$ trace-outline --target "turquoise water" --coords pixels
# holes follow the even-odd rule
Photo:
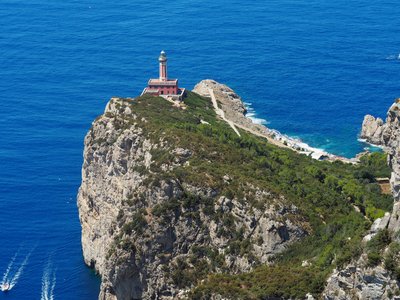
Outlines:
[[[367,112],[383,117],[394,98],[400,96],[399,74],[400,26],[398,2],[384,1],[369,3],[362,1],[260,1],[253,3],[238,1],[117,1],[31,1],[3,0],[0,4],[0,164],[0,234],[0,272],[5,272],[13,257],[17,253],[7,277],[8,281],[15,277],[13,290],[0,294],[0,299],[45,299],[46,295],[55,299],[97,299],[99,280],[93,272],[84,266],[80,246],[80,228],[76,205],[76,194],[79,186],[84,136],[96,116],[101,114],[110,96],[137,96],[149,78],[158,75],[157,56],[163,48],[168,53],[170,77],[179,77],[181,86],[191,89],[200,79],[211,78],[230,85],[254,109],[257,118],[265,119],[270,127],[300,138],[312,146],[322,148],[333,153],[351,157],[367,145],[358,142],[357,137],[363,117]],[[25,259],[26,263],[19,277],[15,276]]]

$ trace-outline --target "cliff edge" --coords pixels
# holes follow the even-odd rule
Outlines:
[[[370,115],[365,116],[362,126],[361,134],[361,138],[364,138],[368,142],[375,145],[383,147],[385,152],[388,153],[388,163],[392,171],[391,174],[390,181],[394,202],[393,210],[387,227],[395,234],[400,228],[400,147],[400,97],[392,104],[387,113],[386,121],[385,123],[379,118],[375,118]]]
[[[230,128],[216,118],[208,100],[190,92],[186,100],[187,109],[183,110],[160,98],[146,96],[135,99],[112,98],[108,104],[103,115],[97,118],[85,139],[84,160],[82,171],[82,181],[78,197],[79,214],[82,227],[82,245],[85,262],[101,275],[102,281],[99,299],[175,299],[184,296],[190,283],[210,272],[223,272],[236,273],[250,270],[255,266],[266,262],[270,256],[283,250],[285,246],[307,235],[307,223],[298,213],[298,209],[279,194],[258,183],[257,174],[240,174],[243,169],[240,165],[232,169],[232,165],[242,159],[223,142],[213,139],[213,130],[218,131],[228,140],[233,138]]]
[[[99,299],[251,299],[320,297],[329,273],[336,267],[343,267],[358,255],[357,249],[371,224],[381,218],[389,209],[392,200],[381,192],[374,178],[386,172],[383,155],[366,156],[356,165],[316,160],[309,156],[310,152],[275,146],[282,140],[274,140],[274,132],[245,118],[245,108],[239,96],[228,87],[211,80],[199,82],[194,92],[188,92],[183,104],[176,105],[162,98],[146,95],[136,98],[112,98],[107,105],[104,113],[95,120],[85,138],[82,182],[78,195],[79,215],[82,227],[82,246],[85,263],[96,270],[102,278]],[[239,134],[217,113],[208,93],[212,88],[216,101],[230,122],[234,122]]]
[[[389,109],[387,113],[386,122],[381,119],[368,115],[364,116],[360,137],[372,144],[382,147],[388,155],[388,163],[391,170],[390,183],[394,201],[392,211],[377,219],[363,240],[363,248],[358,259],[354,260],[345,267],[334,271],[328,280],[327,286],[324,292],[325,299],[365,299],[400,299],[400,246],[399,242],[400,218],[400,153],[399,149],[400,141],[400,99],[397,99]]]

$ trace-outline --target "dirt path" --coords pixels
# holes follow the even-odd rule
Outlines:
[[[217,114],[219,116],[232,127],[232,128],[239,137],[241,136],[234,123],[226,118],[225,115],[224,111],[222,109],[218,107],[218,104],[216,100],[214,92],[212,89],[208,89],[215,111]]]
[[[209,88],[208,87],[208,91],[211,98],[214,109],[217,115],[221,117],[225,122],[227,122],[239,137],[241,136],[237,128],[239,128],[257,136],[265,138],[270,143],[283,148],[288,148],[300,153],[306,154],[306,153],[295,148],[282,141],[275,139],[271,136],[265,133],[259,132],[250,128],[247,126],[236,123],[230,120],[225,117],[225,113],[218,105],[213,89]],[[329,157],[325,158],[330,161],[334,161],[339,160],[345,163],[354,163],[358,162],[354,159],[350,159],[343,157],[338,156],[327,153],[326,155]],[[310,153],[312,153],[312,149],[311,151]]]

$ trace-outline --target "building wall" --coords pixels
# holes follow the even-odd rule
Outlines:
[[[160,80],[167,80],[167,67],[166,63],[160,63],[159,69],[161,70],[159,70],[160,76]]]
[[[166,95],[170,94],[175,95],[178,93],[178,87],[176,86],[162,86],[150,85],[149,88],[154,89],[159,89],[160,93],[161,94]]]

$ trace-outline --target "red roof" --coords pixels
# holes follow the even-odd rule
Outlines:
[[[177,86],[178,82],[178,80],[176,79],[169,79],[165,81],[164,81],[157,79],[151,79],[148,81],[148,85],[167,86]]]

